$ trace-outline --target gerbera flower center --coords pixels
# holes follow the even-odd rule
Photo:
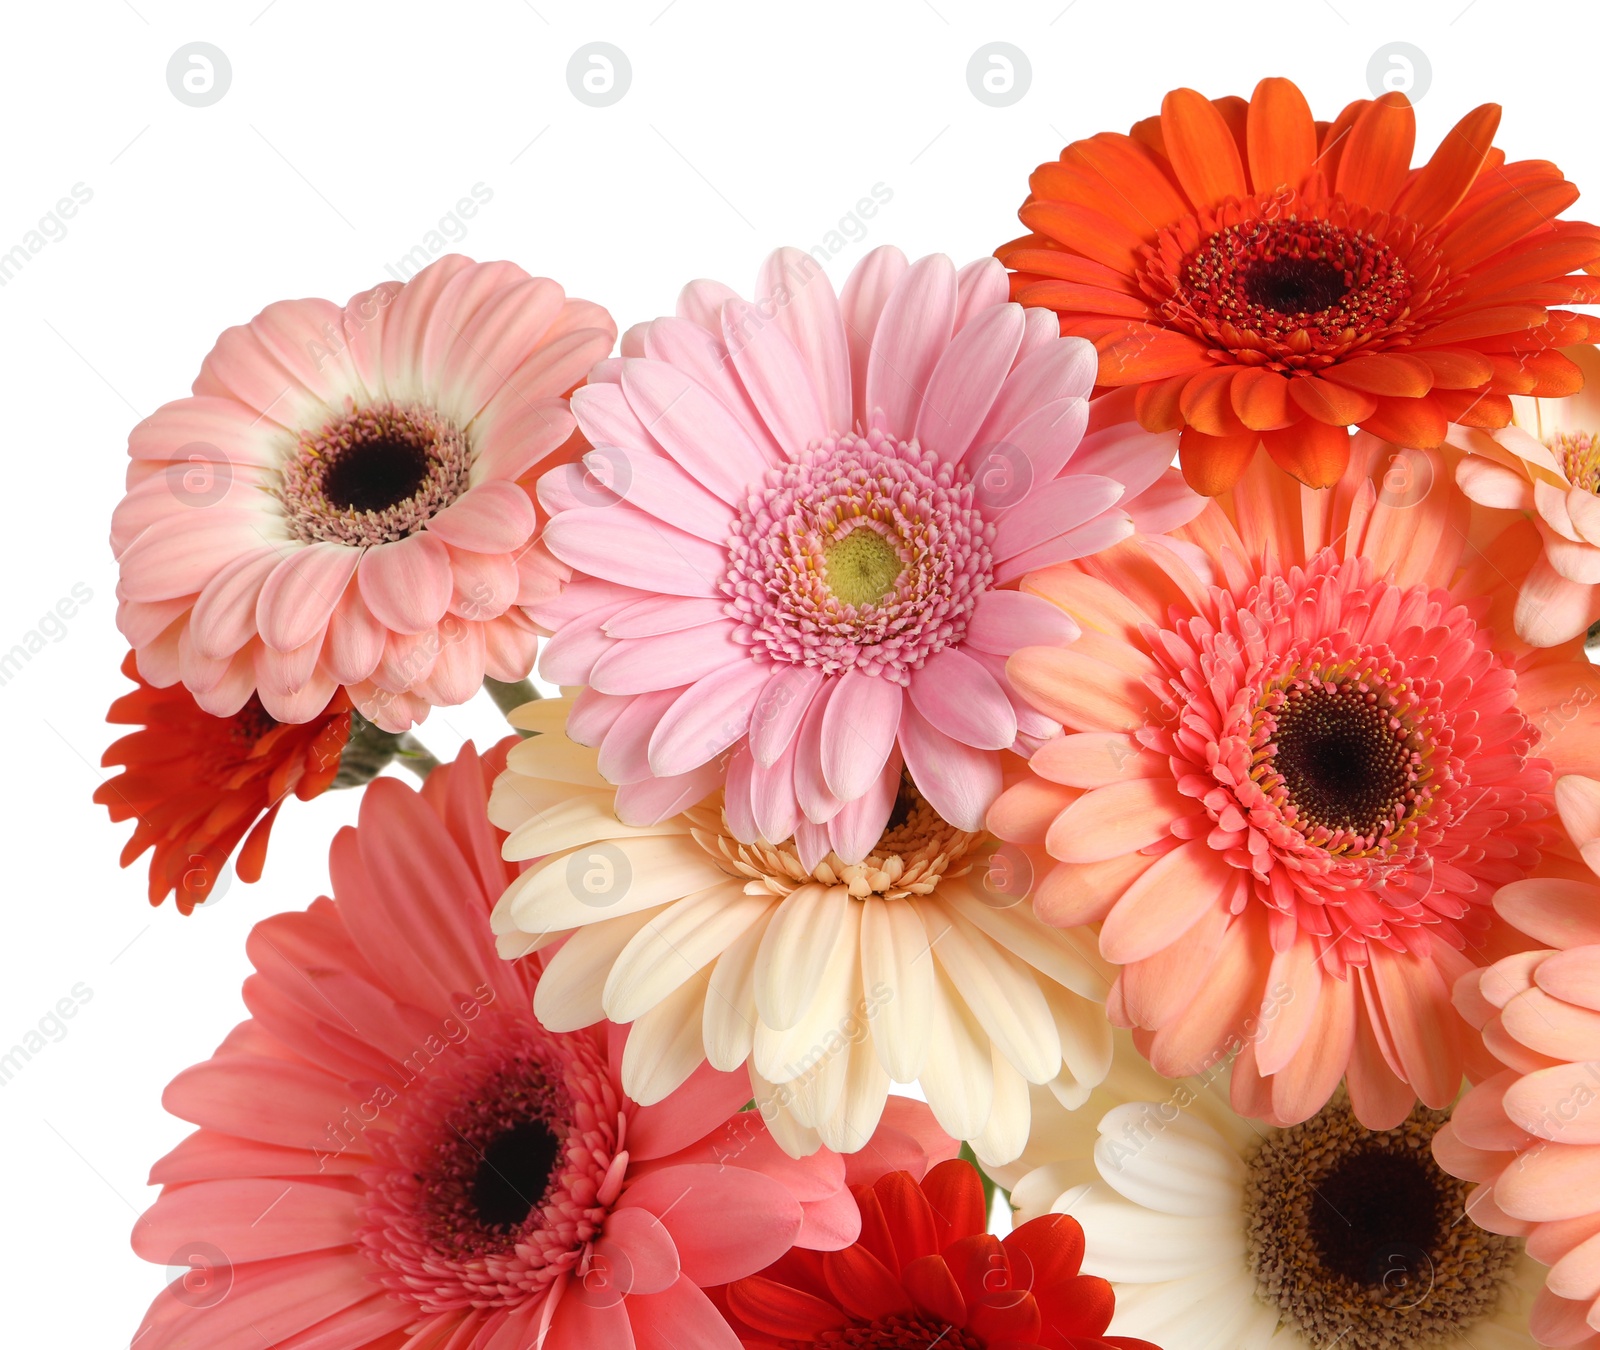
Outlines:
[[[1548,446],[1555,455],[1568,481],[1575,487],[1591,493],[1600,492],[1600,439],[1586,432],[1561,433],[1549,440]]]
[[[1395,690],[1374,688],[1365,681],[1347,680],[1344,684],[1296,681],[1282,691],[1282,699],[1271,716],[1273,747],[1264,781],[1276,775],[1293,818],[1302,830],[1376,838],[1387,835],[1418,801],[1422,756],[1413,744],[1421,741],[1395,714]]]
[[[1393,1131],[1371,1132],[1358,1125],[1343,1093],[1303,1125],[1273,1132],[1247,1163],[1248,1257],[1260,1298],[1274,1306],[1312,1345],[1339,1344],[1355,1350],[1390,1350],[1429,1345],[1463,1333],[1495,1309],[1517,1251],[1516,1240],[1483,1231],[1469,1221],[1460,1221],[1471,1184],[1447,1176],[1432,1160],[1431,1141],[1448,1114],[1419,1107]]]
[[[1203,218],[1163,231],[1139,270],[1140,284],[1166,322],[1191,332],[1242,364],[1313,372],[1356,350],[1410,331],[1431,292],[1415,283],[1414,266],[1442,280],[1430,245],[1419,246],[1412,237],[1395,235],[1396,225],[1350,209],[1340,200],[1309,202],[1279,194],[1244,203],[1230,202]],[[1407,258],[1420,249],[1430,256]]]
[[[283,467],[277,494],[284,507],[291,530],[304,542],[334,542],[358,546],[397,541],[418,530],[465,491],[472,457],[464,434],[440,414],[421,406],[384,403],[353,410],[316,430],[303,432]]]
[[[904,773],[891,819],[870,853],[860,863],[845,863],[832,851],[811,869],[806,868],[792,839],[776,845],[765,843],[743,844],[734,837],[719,809],[703,807],[688,811],[694,839],[733,873],[753,880],[775,895],[785,895],[802,885],[818,882],[828,886],[845,886],[856,899],[878,894],[889,899],[932,893],[943,878],[966,875],[979,860],[981,848],[993,842],[991,836],[962,831],[941,819]]]
[[[539,1293],[562,1272],[578,1265],[618,1193],[626,1163],[623,1107],[597,1044],[582,1035],[556,1037],[509,1015],[487,1013],[473,1023],[464,1041],[414,1055],[422,1064],[421,1075],[395,1095],[392,1130],[369,1132],[377,1165],[361,1175],[369,1191],[360,1243],[379,1268],[383,1284],[431,1313],[464,1307],[514,1306]]]
[[[252,693],[244,705],[231,719],[229,729],[231,739],[246,750],[252,748],[265,736],[280,724],[267,713],[256,694]]]
[[[979,595],[991,584],[993,527],[975,506],[973,486],[965,471],[873,427],[866,434],[825,438],[787,465],[770,470],[763,483],[748,494],[729,540],[729,565],[722,583],[729,616],[739,621],[756,659],[818,667],[829,676],[853,669],[907,683],[910,673],[941,649],[961,641]]]
[[[821,1350],[825,1347],[829,1350],[986,1350],[984,1342],[966,1331],[933,1319],[894,1315],[865,1324],[824,1332],[809,1344]]]

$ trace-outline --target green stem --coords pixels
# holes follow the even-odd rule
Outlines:
[[[508,716],[517,708],[543,697],[529,679],[514,682],[502,682],[486,676],[482,685],[502,714]],[[533,734],[519,729],[519,735],[526,737]]]
[[[422,779],[440,763],[411,733],[387,733],[352,711],[350,736],[341,756],[339,771],[331,786],[335,788],[351,788],[363,786],[376,776],[390,763],[397,760]]]
[[[415,736],[408,732],[398,736],[395,752],[395,760],[424,781],[434,769],[439,768],[440,762]]]

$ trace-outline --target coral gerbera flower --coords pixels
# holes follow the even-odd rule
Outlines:
[[[1535,516],[1545,546],[1544,555],[1525,579],[1518,599],[1516,625],[1519,636],[1535,646],[1565,642],[1586,629],[1600,614],[1600,431],[1600,352],[1589,345],[1562,352],[1585,374],[1584,390],[1565,399],[1513,397],[1513,425],[1491,432],[1463,429],[1455,439],[1472,454],[1457,465],[1457,478],[1467,496],[1488,506],[1516,508]]]
[[[329,859],[336,898],[256,925],[247,948],[257,970],[244,988],[254,1018],[235,1029],[211,1059],[178,1075],[163,1097],[168,1110],[200,1127],[152,1169],[163,1193],[134,1229],[134,1248],[148,1260],[193,1268],[155,1299],[136,1342],[149,1350],[267,1345],[343,1350],[508,1346],[568,1350],[631,1345],[734,1345],[703,1288],[752,1274],[794,1246],[844,1248],[860,1231],[843,1160],[828,1152],[798,1163],[782,1154],[746,1102],[748,1081],[706,1068],[653,1107],[631,1101],[617,1080],[622,1028],[553,1033],[531,1011],[540,961],[500,962],[485,922],[490,902],[514,874],[485,815],[489,784],[506,745],[480,761],[469,743],[452,766],[435,770],[418,793],[395,779],[376,779],[364,792],[359,825],[336,836]],[[886,1156],[924,1158],[938,1131],[901,1117]]]
[[[1591,320],[1549,305],[1600,299],[1600,282],[1568,273],[1600,265],[1600,235],[1589,225],[1555,219],[1579,194],[1548,161],[1511,162],[1492,145],[1501,110],[1486,104],[1463,117],[1426,164],[1413,170],[1414,111],[1399,92],[1352,103],[1331,123],[1316,122],[1301,92],[1287,79],[1268,78],[1247,102],[1177,89],[1127,136],[1105,132],[1072,144],[1034,173],[1020,219],[1033,232],[996,250],[1014,273],[1013,296],[1059,313],[1062,332],[1091,338],[1099,349],[1101,386],[1137,386],[1138,419],[1150,430],[1182,429],[1182,465],[1190,485],[1214,495],[1238,479],[1260,442],[1281,466],[1312,486],[1329,486],[1343,470],[1352,425],[1404,447],[1437,447],[1450,423],[1502,427],[1510,417],[1507,394],[1570,395],[1582,382],[1576,367],[1553,348],[1585,340]]]
[[[850,1347],[890,1350],[1023,1350],[1030,1346],[1058,1350],[1157,1350],[1145,1340],[1103,1334],[1112,1318],[1114,1298],[1108,1281],[1079,1273],[1086,1240],[1078,1221],[1064,1215],[1041,1216],[1019,1226],[1002,1239],[988,1233],[982,1181],[975,1167],[954,1159],[931,1169],[920,1183],[906,1172],[891,1172],[854,1192],[862,1217],[861,1241],[845,1249],[824,1254],[794,1250],[763,1272],[737,1281],[714,1295],[747,1350],[845,1350]]]
[[[1468,1205],[1474,1220],[1491,1232],[1526,1237],[1528,1254],[1550,1268],[1532,1319],[1532,1333],[1543,1346],[1594,1346],[1600,1337],[1600,1104],[1600,889],[1592,874],[1600,860],[1600,781],[1571,775],[1557,781],[1556,797],[1562,820],[1590,873],[1570,862],[1547,875],[1516,882],[1497,892],[1494,907],[1537,945],[1460,979],[1455,1001],[1482,1035],[1500,1070],[1472,1089],[1433,1145],[1439,1162],[1454,1175],[1479,1183]]]
[[[182,684],[160,690],[141,678],[131,651],[121,669],[139,687],[113,701],[107,722],[139,726],[107,748],[102,763],[123,766],[123,771],[98,786],[93,800],[107,807],[114,823],[134,819],[137,825],[120,858],[124,868],[151,849],[149,899],[158,906],[170,892],[183,915],[205,902],[242,839],[234,870],[241,880],[254,883],[262,873],[271,829],[281,804],[292,794],[304,802],[328,789],[338,772],[351,729],[350,705],[343,691],[336,691],[317,717],[295,725],[276,722],[254,697],[231,716],[218,717],[202,710]]]
[[[1451,1012],[1449,989],[1460,973],[1516,942],[1489,904],[1495,888],[1530,873],[1550,833],[1552,774],[1600,765],[1587,707],[1600,693],[1600,673],[1584,660],[1580,641],[1535,651],[1518,642],[1509,622],[1517,585],[1539,552],[1532,525],[1470,510],[1439,451],[1411,451],[1434,488],[1415,503],[1378,493],[1389,451],[1360,435],[1344,476],[1331,492],[1307,490],[1260,457],[1247,475],[1172,542],[1133,540],[1100,558],[1044,570],[1025,584],[1063,608],[1085,631],[1071,647],[1024,649],[1008,665],[1013,684],[1070,731],[1032,757],[1031,776],[1008,790],[991,814],[991,829],[1034,850],[1042,878],[1034,890],[1035,911],[1054,924],[1099,923],[1101,954],[1123,967],[1107,1007],[1164,1074],[1194,1073],[1238,1049],[1232,1085],[1241,1112],[1288,1125],[1315,1114],[1346,1076],[1356,1115],[1371,1128],[1394,1127],[1419,1099],[1436,1109],[1453,1101],[1476,1040]]]
[[[447,255],[404,284],[385,283],[339,307],[324,300],[277,301],[246,325],[226,330],[200,369],[192,396],[159,408],[129,435],[128,493],[113,516],[112,543],[120,568],[118,623],[149,682],[162,688],[181,681],[213,715],[232,716],[255,697],[276,721],[303,722],[316,716],[342,684],[364,716],[389,731],[403,731],[435,705],[464,702],[490,677],[521,680],[532,666],[538,636],[517,606],[553,592],[559,576],[529,544],[538,524],[533,499],[516,481],[564,444],[574,426],[563,396],[611,346],[616,330],[605,311],[513,266]]]
[[[755,1096],[780,1143],[798,1155],[825,1146],[854,1153],[873,1135],[893,1082],[918,1082],[940,1125],[991,1162],[1014,1158],[1028,1138],[1029,1083],[1046,1084],[1070,1104],[1081,1100],[1109,1063],[1110,1036],[1101,1005],[1110,975],[1088,942],[1038,923],[1023,904],[1026,860],[996,854],[996,839],[949,825],[907,781],[887,829],[861,862],[847,863],[833,853],[808,864],[794,842],[741,844],[720,792],[648,828],[629,827],[615,817],[616,791],[599,772],[596,753],[567,738],[565,701],[546,700],[516,710],[512,724],[539,733],[513,749],[490,803],[490,818],[507,831],[506,857],[538,860],[508,887],[492,915],[502,955],[513,959],[572,935],[551,958],[534,1006],[545,1025],[565,1030],[607,1019],[633,1024],[621,1068],[624,1088],[639,1101],[656,1102],[708,1062],[719,1071],[748,1066]]]
[[[1023,1160],[1003,1174],[1020,1219],[1069,1214],[1082,1222],[1085,1238],[1084,1271],[1109,1279],[1116,1299],[1111,1331],[1150,1338],[1168,1350],[1512,1350],[1526,1346],[1528,1321],[1539,1287],[1539,1269],[1514,1238],[1487,1234],[1462,1218],[1469,1187],[1444,1172],[1428,1154],[1448,1118],[1446,1112],[1417,1107],[1390,1130],[1367,1130],[1354,1117],[1342,1092],[1305,1123],[1269,1130],[1234,1112],[1213,1076],[1170,1082],[1155,1073],[1126,1045],[1084,1108],[1069,1114],[1049,1105]]]
[[[529,612],[554,631],[540,668],[553,683],[591,686],[575,706],[571,734],[599,750],[623,819],[638,825],[666,819],[728,780],[733,828],[743,843],[796,837],[807,872],[831,850],[850,863],[864,859],[890,819],[904,766],[926,800],[954,827],[975,832],[1000,785],[999,751],[1035,744],[1058,728],[1017,702],[1002,673],[1015,646],[1067,636],[1061,614],[1014,589],[1025,570],[1097,551],[1140,528],[1165,529],[1199,508],[1169,471],[1169,448],[1101,437],[1082,444],[1094,352],[1006,301],[1004,271],[989,258],[959,271],[942,255],[909,266],[898,250],[880,247],[859,264],[839,298],[813,258],[788,248],[771,256],[761,273],[754,305],[709,281],[686,287],[677,314],[630,330],[622,361],[605,363],[573,400],[592,477],[578,490],[568,469],[545,474],[539,494],[553,516],[541,542],[575,573],[564,594]]]

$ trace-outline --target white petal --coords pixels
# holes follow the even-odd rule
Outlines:
[[[1183,1110],[1182,1087],[1161,1102],[1126,1102],[1105,1113],[1098,1125],[1100,1137],[1095,1146],[1095,1162],[1106,1183],[1132,1202],[1163,1213],[1184,1216],[1237,1216],[1243,1206],[1247,1169],[1238,1155],[1212,1127]]]
[[[664,904],[728,880],[728,875],[686,835],[610,840],[551,857],[527,872],[508,888],[501,902],[523,932],[533,933],[568,930]]]
[[[707,1058],[717,1069],[728,1072],[738,1068],[750,1056],[758,1017],[754,996],[754,974],[756,958],[766,925],[754,924],[718,958],[710,979],[703,1016],[703,1032]]]
[[[604,989],[605,1016],[620,1024],[634,1021],[711,962],[761,918],[773,904],[770,895],[745,895],[740,882],[731,879],[662,909],[635,936],[617,958]]]
[[[989,1119],[982,1132],[971,1140],[974,1152],[985,1167],[998,1167],[1017,1158],[1028,1142],[1031,1113],[1028,1083],[998,1048],[994,1047],[991,1058],[994,1082],[994,1095]]]
[[[575,1031],[606,1019],[601,995],[615,960],[634,934],[658,912],[646,911],[578,929],[553,956],[538,981],[534,998],[534,1011],[540,1022],[551,1032]]]
[[[876,1055],[883,1068],[895,1082],[910,1083],[920,1077],[929,1049],[929,1007],[932,996],[933,964],[925,929],[914,906],[872,896],[863,902],[861,924],[861,958],[864,989],[875,1010],[871,1028]]]
[[[763,1023],[776,1032],[794,1027],[805,1015],[816,994],[851,901],[845,887],[827,887],[815,882],[798,888],[784,900],[766,930],[757,958],[755,993]]]
[[[692,978],[632,1025],[623,1054],[622,1075],[624,1091],[643,1106],[660,1102],[681,1086],[705,1060],[701,1033],[702,1007],[706,992],[705,977]]]
[[[938,1124],[956,1139],[969,1139],[980,1133],[986,1124],[993,1105],[993,1077],[991,1043],[942,970],[935,972],[929,1018],[930,1041],[938,1050],[930,1055],[919,1080]]]

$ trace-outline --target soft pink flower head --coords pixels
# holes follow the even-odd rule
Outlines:
[[[1552,775],[1600,769],[1600,743],[1589,708],[1600,695],[1600,676],[1576,642],[1533,651],[1510,630],[1517,581],[1539,554],[1530,524],[1473,509],[1455,487],[1447,451],[1415,452],[1433,489],[1415,499],[1383,489],[1388,448],[1359,434],[1344,477],[1323,492],[1302,487],[1259,455],[1238,484],[1170,538],[1130,540],[1102,556],[1037,572],[1024,583],[1083,627],[1074,645],[1022,649],[1007,666],[1015,686],[1069,731],[1042,748],[990,813],[990,829],[1032,853],[1035,913],[1056,926],[1097,925],[1101,956],[1121,967],[1107,1010],[1166,1076],[1209,1072],[1230,1061],[1234,1109],[1285,1127],[1311,1118],[1345,1080],[1357,1118],[1370,1129],[1392,1129],[1421,1101],[1447,1107],[1485,1052],[1450,1007],[1453,980],[1521,941],[1490,906],[1496,888],[1530,874],[1553,834]]]
[[[945,822],[975,831],[1000,787],[1000,751],[1028,752],[1060,728],[1018,700],[1003,671],[1015,647],[1074,636],[1059,612],[1014,587],[1024,571],[1096,552],[1138,530],[1167,530],[1201,507],[1170,468],[1176,441],[1113,430],[1083,438],[1097,363],[1090,343],[1060,337],[1053,315],[1008,303],[1005,270],[991,258],[959,270],[939,254],[910,265],[896,248],[868,254],[838,297],[815,260],[789,248],[763,265],[752,303],[715,282],[691,282],[671,316],[629,330],[620,360],[602,363],[572,405],[591,450],[584,475],[569,467],[544,474],[538,495],[552,517],[542,544],[575,574],[563,594],[528,610],[554,633],[540,667],[548,680],[587,687],[572,711],[571,735],[601,749],[600,769],[619,786],[618,811],[629,824],[655,824],[727,782],[727,815],[741,841],[794,839],[809,867],[833,850],[848,864],[866,856],[890,819],[904,770]]]
[[[1600,615],[1600,430],[1600,352],[1588,345],[1563,350],[1585,375],[1582,391],[1565,398],[1512,397],[1513,424],[1495,432],[1452,427],[1451,439],[1473,453],[1457,465],[1458,480],[1465,494],[1482,505],[1523,510],[1537,521],[1545,553],[1521,585],[1515,618],[1518,635],[1534,646],[1557,645],[1585,631]]]
[[[519,607],[553,593],[562,573],[529,546],[539,524],[532,496],[516,481],[564,445],[575,427],[564,396],[611,347],[616,330],[606,311],[514,266],[447,255],[404,283],[386,282],[340,306],[324,300],[281,301],[220,336],[187,397],[162,407],[132,430],[126,496],[113,515],[111,542],[120,566],[118,623],[146,680],[160,688],[181,680],[210,714],[231,716],[255,693],[275,720],[300,723],[316,715],[343,684],[362,714],[389,730],[404,730],[434,706],[466,701],[488,676],[516,681],[531,669],[538,635]]]
[[[1551,1267],[1529,1328],[1541,1345],[1600,1346],[1600,884],[1600,780],[1573,775],[1556,782],[1555,799],[1570,841],[1540,875],[1504,886],[1495,896],[1495,909],[1536,945],[1461,977],[1455,987],[1455,1004],[1477,1029],[1501,1069],[1469,1091],[1433,1144],[1438,1163],[1457,1177],[1481,1183],[1467,1204],[1474,1221],[1490,1231],[1524,1237],[1530,1257]]]
[[[257,924],[247,946],[256,970],[243,989],[253,1018],[234,1029],[211,1059],[178,1075],[164,1094],[169,1111],[201,1127],[152,1169],[163,1193],[134,1229],[134,1247],[145,1259],[191,1270],[155,1299],[136,1341],[144,1349],[413,1350],[692,1344],[739,1350],[702,1289],[753,1273],[794,1247],[836,1251],[856,1240],[860,1219],[848,1187],[895,1167],[920,1171],[956,1150],[921,1104],[902,1099],[859,1162],[825,1151],[798,1162],[781,1152],[756,1111],[744,1111],[748,1078],[704,1068],[658,1104],[640,1107],[619,1084],[626,1029],[607,1022],[569,1034],[547,1031],[531,1010],[544,957],[511,963],[497,959],[487,919],[493,899],[516,874],[485,814],[489,784],[505,759],[506,742],[481,761],[469,745],[418,792],[390,778],[367,787],[358,826],[336,836],[329,861],[336,898]]]

